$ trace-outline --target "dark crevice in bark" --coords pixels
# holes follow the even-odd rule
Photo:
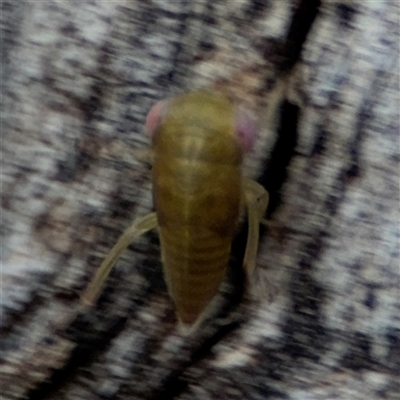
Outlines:
[[[303,45],[305,43],[307,36],[316,17],[320,6],[320,0],[302,0],[295,12],[284,44],[281,53],[282,60],[280,64],[277,68],[277,72],[285,74],[288,73],[299,60]]]
[[[267,213],[268,218],[274,212],[281,202],[281,195],[280,190],[287,177],[287,168],[292,158],[297,141],[297,127],[300,111],[299,107],[288,102],[284,101],[281,106],[280,113],[280,122],[278,128],[278,138],[265,169],[261,174],[257,181],[268,191],[270,198]]]
[[[265,169],[260,175],[258,182],[264,186],[269,193],[270,199],[267,214],[268,218],[280,204],[280,190],[287,177],[287,168],[293,155],[297,142],[297,127],[300,111],[299,107],[284,99],[279,110],[278,138]],[[279,75],[287,75],[290,71],[299,60],[303,45],[319,10],[320,0],[313,0],[311,1],[301,1],[293,17],[292,22],[284,43],[278,50],[275,50],[277,59],[276,68]],[[270,52],[268,51],[268,60],[270,57]],[[266,85],[268,88],[268,81]]]

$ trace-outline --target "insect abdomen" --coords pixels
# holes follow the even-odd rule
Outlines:
[[[164,272],[170,294],[175,303],[179,319],[184,323],[190,324],[196,321],[199,315],[217,291],[226,273],[231,247],[232,239],[239,211],[240,199],[240,174],[235,167],[219,167],[227,170],[222,175],[229,174],[229,180],[219,179],[203,180],[202,184],[198,184],[194,191],[181,187],[179,181],[191,174],[190,168],[185,169],[184,173],[176,174],[170,168],[172,163],[169,159],[169,166],[159,173],[159,181],[165,181],[155,187],[156,206],[160,228],[160,235],[162,250],[162,257]],[[197,169],[194,175],[199,176],[199,169],[207,170],[210,166],[191,166]],[[169,184],[165,185],[167,179]]]

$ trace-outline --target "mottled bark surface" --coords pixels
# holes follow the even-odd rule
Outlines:
[[[2,98],[1,109],[2,161],[2,242],[1,399],[8,399],[334,399],[396,399],[400,365],[399,176],[399,3],[395,1],[201,1],[147,1],[33,2],[2,1]],[[134,242],[113,272],[95,309],[83,313],[79,308],[79,297],[103,258],[129,223],[152,208],[148,166],[136,160],[133,150],[146,148],[148,141],[142,130],[145,116],[153,101],[202,86],[223,87],[256,111],[260,118],[261,134],[254,153],[246,162],[245,173],[258,179],[271,193],[268,215],[272,225],[262,233],[258,262],[260,278],[268,278],[274,296],[265,295],[256,301],[241,299],[240,258],[246,233],[240,233],[234,244],[232,271],[221,291],[218,310],[201,331],[185,339],[177,334],[173,309],[163,281],[156,233]],[[285,91],[274,90],[285,81]]]

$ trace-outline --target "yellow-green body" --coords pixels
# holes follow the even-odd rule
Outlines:
[[[242,152],[235,130],[235,111],[233,103],[220,92],[198,91],[173,99],[169,104],[165,117],[156,130],[153,137],[153,192],[162,250],[162,262],[168,290],[175,304],[179,320],[185,324],[193,324],[216,293],[225,276],[230,254],[232,241],[239,215],[242,189],[242,177],[241,172]]]
[[[177,315],[182,327],[195,327],[202,320],[201,315],[216,293],[226,274],[233,238],[242,202],[247,209],[249,226],[246,250],[243,264],[248,282],[253,281],[253,272],[255,267],[259,234],[259,227],[268,203],[268,194],[262,186],[247,178],[242,178],[241,169],[242,157],[254,140],[255,128],[248,115],[221,92],[201,90],[156,103],[149,112],[146,119],[146,128],[152,140],[152,156],[153,166],[152,175],[154,202],[156,211],[135,220],[124,232],[104,260],[82,296],[82,302],[89,306],[95,303],[109,274],[121,255],[132,241],[154,228],[158,228],[161,244],[163,270],[169,293],[175,304]]]

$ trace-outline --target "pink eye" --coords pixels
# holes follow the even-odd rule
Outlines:
[[[240,107],[237,108],[236,123],[236,130],[238,138],[244,152],[246,153],[251,151],[258,136],[258,129],[255,117],[250,111]]]
[[[145,127],[149,136],[152,137],[152,136],[159,125],[165,113],[165,111],[166,101],[158,101],[150,110],[147,115],[145,125]]]

